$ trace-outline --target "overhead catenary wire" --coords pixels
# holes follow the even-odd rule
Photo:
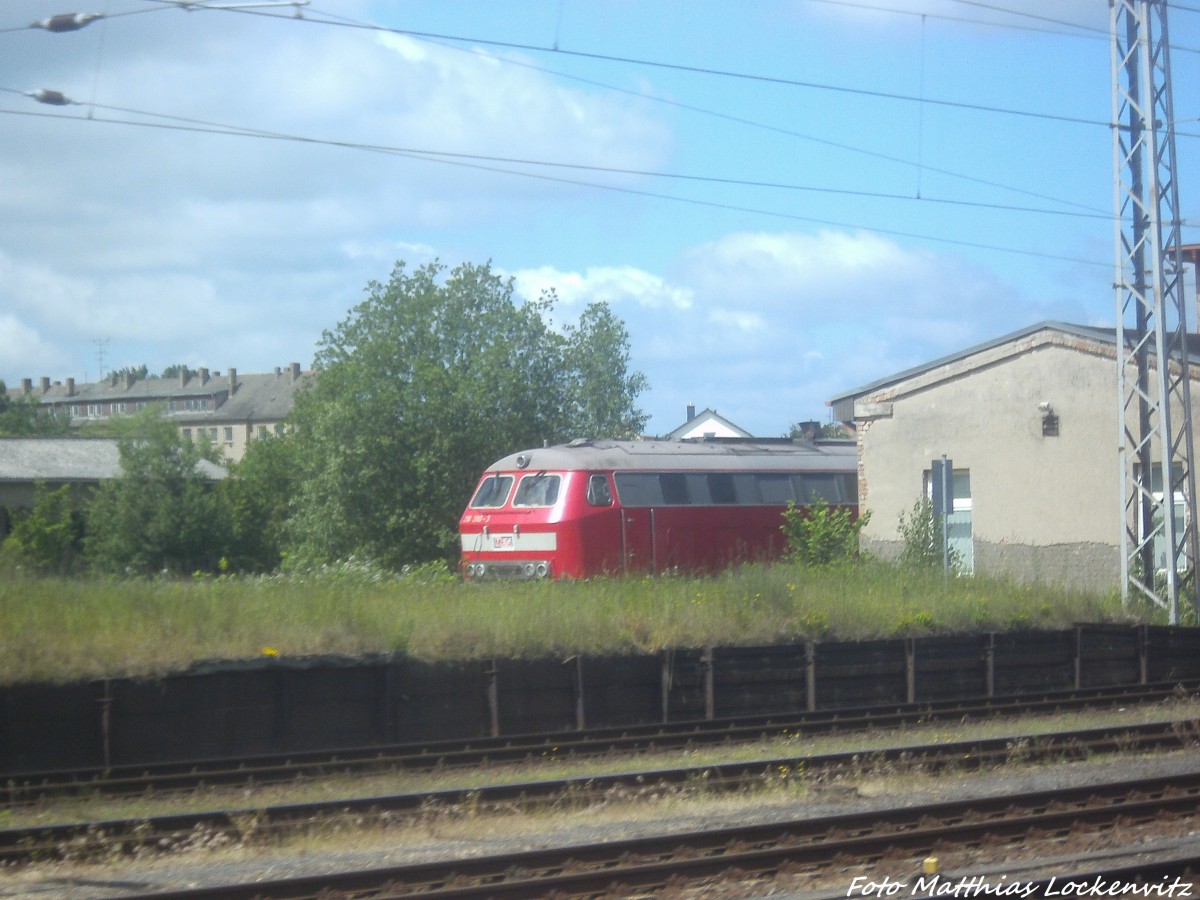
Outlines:
[[[185,7],[190,10],[206,10],[212,12],[230,12],[305,23],[397,34],[448,45],[465,42],[487,46],[497,46],[562,54],[725,76],[735,78],[745,78],[917,103],[940,105],[1108,128],[1111,123],[1094,119],[926,98],[923,89],[918,96],[854,88],[721,70],[567,50],[557,46],[550,47],[453,35],[443,35],[391,27],[349,18],[310,7],[305,16],[286,16],[257,9],[223,6],[211,7],[198,3]],[[740,117],[727,115],[691,105],[661,99],[561,72],[552,72],[555,76],[568,78],[704,114],[713,115],[728,120],[910,166],[922,170],[1085,209],[1096,208],[1032,191],[938,167],[807,135]],[[144,0],[158,5],[159,10],[186,8],[174,0]],[[848,3],[843,5],[861,6],[887,12],[904,12],[862,3]],[[503,59],[507,64],[528,65],[511,59]],[[840,0],[813,0],[817,2],[840,3]],[[328,18],[312,18],[312,12]],[[545,71],[543,67],[528,66]]]
[[[1112,220],[1112,215],[1087,206],[1033,192],[1026,191],[996,182],[980,179],[947,170],[926,167],[921,159],[915,163],[897,157],[865,150],[842,143],[826,140],[771,126],[734,116],[729,116],[700,108],[668,101],[677,106],[768,129],[852,151],[864,153],[906,165],[915,165],[919,171],[932,171],[1034,196],[1057,203],[1072,205],[1085,212],[1074,212],[1022,206],[960,200],[944,197],[922,197],[919,187],[917,197],[900,194],[812,185],[802,185],[728,177],[692,175],[644,170],[605,167],[576,163],[525,159],[495,155],[467,154],[418,148],[401,148],[369,145],[346,141],[335,141],[272,133],[262,130],[206,122],[204,127],[211,127],[218,133],[319,143],[392,153],[418,158],[442,157],[447,160],[453,159],[512,165],[550,167],[696,182],[793,191],[803,191],[894,200],[902,200],[1035,214],[1066,215]],[[300,18],[259,10],[197,5],[191,8],[213,11],[235,12],[310,23],[381,31],[441,42],[469,42],[495,46],[504,46],[618,61],[669,68],[676,68],[710,74],[770,81],[807,87],[812,86],[825,89],[840,90],[840,86],[794,81],[765,76],[664,63],[562,49],[556,46],[552,48],[448,35],[431,35],[427,32],[421,32],[341,19],[337,20],[315,19],[308,15]],[[1025,115],[1055,120],[1110,127],[1108,123],[1071,116],[1061,116],[972,104],[950,103],[956,106],[1017,115]],[[927,100],[922,96],[912,97],[906,95],[879,91],[863,91],[848,89],[854,92],[922,103],[938,103],[943,101]],[[170,0],[146,0],[156,3],[155,10],[180,9],[180,5]],[[730,205],[726,208],[771,215],[772,212]],[[159,114],[133,110],[122,110],[118,107],[107,108],[138,115],[161,116]],[[490,171],[529,176],[533,173],[506,170],[490,167]],[[112,118],[104,120],[110,123],[147,126],[146,122],[125,122]],[[604,189],[614,189],[614,186],[581,182],[572,182],[587,186]],[[859,5],[891,12],[902,12],[861,3],[844,5]],[[999,11],[1017,13],[987,4],[972,4],[965,0],[970,5],[985,6]],[[612,89],[624,90],[585,79],[577,79]],[[642,93],[625,91],[648,100],[657,100]],[[819,2],[839,3],[841,0],[813,0]],[[1077,23],[1068,23],[1055,20],[1057,24],[1071,25],[1077,27]],[[1092,264],[1089,260],[1072,259],[1071,261]],[[552,73],[569,78],[577,77],[563,73]],[[320,15],[332,15],[316,10],[309,10]],[[642,192],[649,196],[657,196],[649,192]],[[59,118],[77,118],[70,116],[62,116]],[[933,241],[937,238],[924,236]],[[992,245],[979,244],[985,248]],[[518,60],[514,64],[523,65]]]
[[[57,91],[22,92],[8,87],[0,87],[0,93],[25,94],[52,105],[77,105],[163,120],[161,122],[114,119],[96,119],[108,124],[172,128],[221,135],[252,137],[409,156],[571,170],[793,192],[824,193],[852,197],[918,202],[1010,212],[1112,221],[1113,213],[1042,208],[898,193],[719,176],[688,174],[642,169],[412,147],[405,147],[309,136],[121,107],[76,103]],[[0,114],[30,115],[72,120],[79,117],[0,109]],[[41,94],[51,95],[54,99],[42,99]]]
[[[689,205],[746,213],[781,219],[877,233],[956,246],[975,248],[1096,267],[1109,268],[1110,262],[1054,254],[993,244],[872,226],[862,224],[665,194],[618,185],[606,185],[537,172],[498,168],[484,163],[490,158],[458,154],[440,154],[427,151],[319,139],[254,130],[245,130],[174,123],[161,123],[111,119],[93,115],[86,118],[53,113],[29,112],[0,109],[0,114],[59,119],[203,133],[230,136],[291,141],[390,154],[408,158],[571,185],[651,198]],[[4,92],[11,92],[6,88],[0,88]]]

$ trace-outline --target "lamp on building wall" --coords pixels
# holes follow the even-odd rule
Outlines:
[[[1043,401],[1038,404],[1038,409],[1041,414],[1042,430],[1043,437],[1057,437],[1059,434],[1059,417],[1054,411],[1052,406],[1048,401]]]

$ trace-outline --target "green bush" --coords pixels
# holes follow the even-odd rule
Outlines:
[[[925,496],[917,500],[908,514],[901,512],[898,529],[903,545],[899,560],[901,565],[917,568],[942,568],[944,564],[943,543],[943,517],[935,514],[931,500]],[[959,555],[952,547],[949,552],[950,569],[957,570],[960,566]]]
[[[48,490],[42,483],[35,486],[35,496],[33,508],[30,512],[17,518],[12,532],[4,542],[5,556],[14,563],[43,574],[66,574],[74,571],[81,550],[84,527],[82,517],[73,507],[69,486],[65,485],[55,490]]]
[[[842,507],[832,507],[822,498],[804,508],[798,508],[790,501],[784,515],[784,523],[781,527],[787,542],[787,559],[803,566],[823,566],[857,557],[859,534],[870,518],[869,510],[856,518],[850,509]]]

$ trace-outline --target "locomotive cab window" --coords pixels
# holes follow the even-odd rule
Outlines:
[[[552,506],[557,500],[561,478],[559,475],[548,475],[544,473],[524,476],[520,482],[513,500],[513,507],[545,507]]]
[[[589,477],[586,498],[590,506],[604,507],[611,506],[613,502],[611,489],[606,475],[600,474],[594,474]]]
[[[508,497],[513,481],[513,477],[508,475],[494,475],[488,477],[482,482],[470,504],[474,508],[498,508],[504,505]]]

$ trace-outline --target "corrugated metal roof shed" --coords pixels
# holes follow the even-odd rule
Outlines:
[[[118,441],[110,438],[64,438],[0,437],[0,482],[96,482],[121,476]],[[212,481],[223,480],[228,474],[224,467],[202,460],[197,468],[200,474]]]

